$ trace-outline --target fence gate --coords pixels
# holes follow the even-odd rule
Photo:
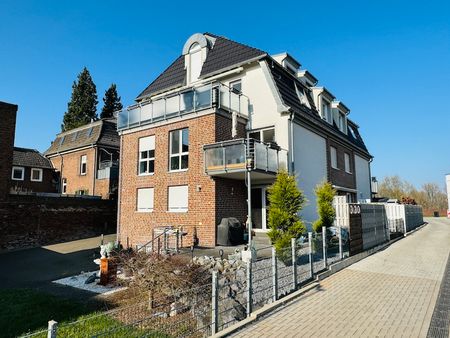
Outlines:
[[[350,256],[363,252],[363,238],[362,227],[361,206],[358,204],[348,204],[349,214],[349,252]]]

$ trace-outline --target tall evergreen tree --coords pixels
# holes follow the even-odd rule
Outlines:
[[[97,94],[96,87],[88,70],[85,66],[82,71],[78,76],[77,81],[74,81],[72,88],[72,94],[71,99],[68,104],[68,109],[63,118],[62,131],[70,130],[89,123],[93,119],[97,119],[96,107],[98,102],[97,99]]]
[[[105,94],[103,100],[104,104],[100,117],[103,118],[113,117],[113,113],[116,111],[120,110],[124,107],[123,106],[121,102],[121,97],[117,94],[116,84],[113,83],[105,92]]]
[[[317,198],[317,210],[319,219],[314,222],[313,227],[314,231],[319,232],[321,231],[323,226],[327,227],[327,228],[332,226],[335,218],[335,210],[333,206],[333,200],[336,195],[336,191],[333,187],[332,184],[326,181],[321,182],[323,183],[318,184],[314,190]]]

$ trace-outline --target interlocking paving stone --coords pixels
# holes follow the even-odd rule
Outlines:
[[[442,219],[429,219],[430,224],[410,236],[395,243],[386,249],[359,262],[322,281],[318,289],[311,290],[294,301],[271,313],[257,322],[236,333],[235,337],[331,337],[427,337],[428,328],[439,337],[443,332],[441,328],[430,324],[449,255],[450,249],[450,220]],[[441,321],[436,321],[436,325],[443,325]]]

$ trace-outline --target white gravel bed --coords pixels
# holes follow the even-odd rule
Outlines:
[[[102,286],[97,284],[100,279],[96,279],[93,283],[85,284],[86,279],[98,271],[94,271],[92,272],[82,272],[78,275],[73,276],[60,279],[53,281],[53,283],[69,286],[94,293],[99,294],[105,295],[110,294],[126,289],[126,287],[123,287],[111,285]]]

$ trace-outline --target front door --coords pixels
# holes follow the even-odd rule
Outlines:
[[[252,210],[252,221],[253,229],[257,231],[267,231],[267,207],[268,203],[267,198],[267,190],[265,186],[260,188],[253,188],[251,196]]]

